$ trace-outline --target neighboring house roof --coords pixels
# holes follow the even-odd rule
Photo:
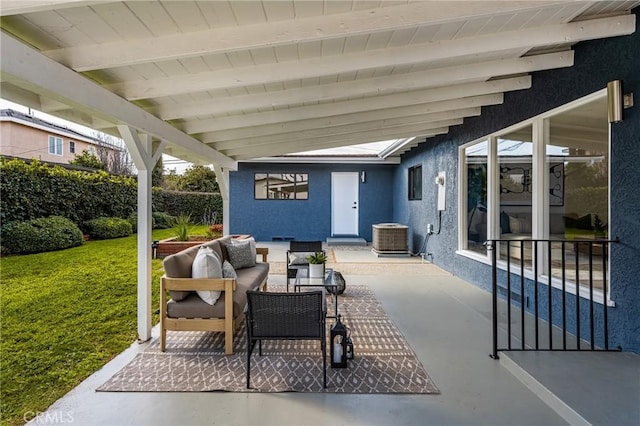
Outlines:
[[[2,109],[0,112],[0,121],[11,121],[31,127],[58,134],[78,140],[81,140],[96,145],[106,146],[111,149],[118,150],[123,149],[117,146],[59,124],[54,123],[32,115],[24,113],[11,109]]]

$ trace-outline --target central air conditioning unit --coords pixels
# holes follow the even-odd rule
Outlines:
[[[408,239],[407,235],[408,231],[408,226],[396,223],[382,223],[380,224],[373,224],[372,229],[373,245],[372,252],[378,256],[394,256],[405,257],[409,256],[408,243]]]

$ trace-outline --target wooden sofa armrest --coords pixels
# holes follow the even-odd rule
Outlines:
[[[225,291],[233,292],[236,288],[236,278],[198,278],[171,278],[164,276],[161,279],[161,289],[163,292],[168,290],[181,291],[200,291],[204,290]]]
[[[233,297],[237,282],[235,278],[214,278],[210,279],[202,278],[170,278],[162,275],[161,280],[160,315],[161,327],[161,335],[160,342],[161,352],[165,350],[167,328],[173,330],[191,330],[202,331],[206,330],[219,331],[224,331],[225,335],[225,353],[229,355],[233,353],[233,343],[234,321],[233,314],[229,315],[228,313],[233,313]],[[217,301],[216,303],[224,303],[225,318],[190,319],[170,318],[167,317],[167,307],[166,292],[169,290],[187,291],[210,290],[215,290],[224,291],[224,298]]]
[[[257,247],[256,250],[257,254],[262,256],[262,262],[267,262],[267,257],[269,250],[267,247]]]

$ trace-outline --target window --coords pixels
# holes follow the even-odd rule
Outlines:
[[[467,249],[482,253],[486,251],[484,243],[487,239],[487,157],[488,141],[484,141],[468,147],[464,149],[467,179],[467,225],[466,229],[467,233]]]
[[[422,165],[414,166],[408,169],[408,200],[422,200]]]
[[[288,200],[308,200],[308,174],[304,173],[257,173],[254,175],[255,199]]]
[[[53,136],[49,136],[48,139],[48,150],[49,154],[57,155],[61,156],[63,155],[62,148],[63,143],[62,138],[57,137]]]
[[[545,202],[549,236],[553,239],[562,239],[579,241],[575,244],[565,244],[564,257],[568,268],[574,271],[578,268],[580,282],[588,282],[589,278],[586,268],[590,248],[594,259],[593,282],[595,289],[603,289],[602,259],[603,251],[602,245],[578,242],[608,237],[609,189],[609,156],[607,115],[605,101],[594,102],[571,109],[546,119],[550,134],[545,146],[546,156],[546,163],[549,169],[549,199]],[[590,130],[576,137],[572,132],[571,123],[580,123],[582,117],[588,117],[599,108],[601,120],[586,120],[582,125]],[[555,257],[559,258],[562,253],[562,244],[556,243],[551,245]],[[556,265],[552,265],[552,275],[557,278],[561,278],[561,269]]]
[[[69,141],[69,153],[74,154],[75,152],[75,142],[73,141]]]
[[[460,234],[459,245],[462,250],[488,255],[482,244],[486,239],[509,240],[500,244],[497,250],[498,258],[503,261],[510,260],[512,267],[523,264],[525,274],[530,274],[536,270],[555,286],[563,276],[562,262],[565,262],[566,280],[586,286],[593,282],[595,291],[603,288],[606,253],[601,245],[590,240],[608,237],[609,208],[609,128],[607,120],[606,96],[601,92],[585,98],[461,147],[460,151]],[[539,243],[537,255],[531,243],[521,241],[529,239],[544,240],[567,240],[571,242]],[[589,255],[593,256],[592,277],[588,269]]]

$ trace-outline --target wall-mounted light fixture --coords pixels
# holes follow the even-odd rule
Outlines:
[[[360,174],[360,179],[362,183],[365,183],[366,181],[366,173],[365,171],[361,171]]]
[[[608,118],[609,123],[617,123],[622,121],[623,119],[622,113],[623,109],[622,82],[621,80],[614,80],[607,83],[607,96]]]

